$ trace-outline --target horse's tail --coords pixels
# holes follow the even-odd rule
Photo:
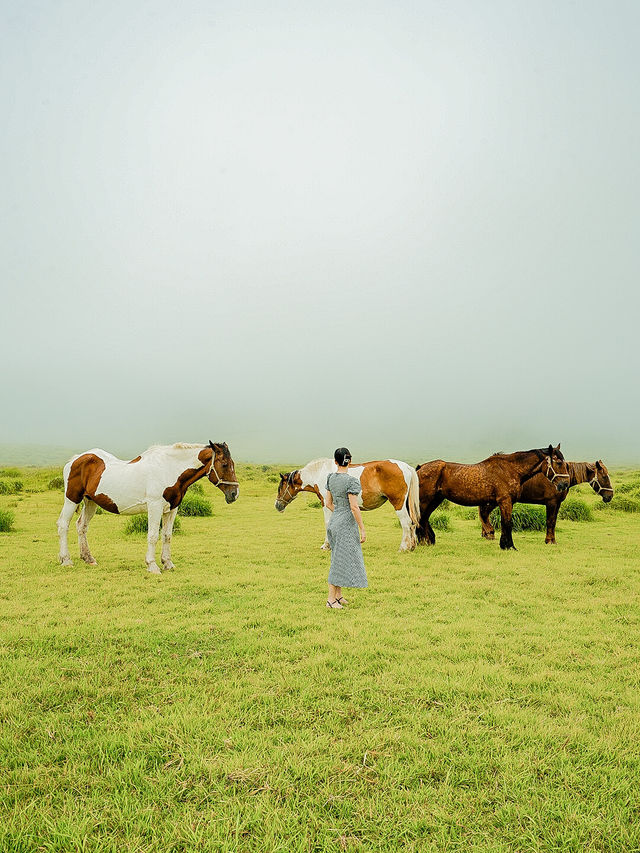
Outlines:
[[[407,509],[413,524],[418,525],[420,520],[419,482],[417,472],[414,468],[409,468],[410,478],[409,487],[406,501]]]

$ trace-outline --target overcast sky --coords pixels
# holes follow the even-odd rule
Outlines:
[[[276,2],[23,0],[0,4],[1,113],[0,156],[2,408],[0,442],[54,444],[81,450],[96,446],[131,456],[155,442],[227,440],[236,459],[305,462],[346,443],[358,459],[392,456],[419,461],[440,457],[469,461],[489,454],[561,442],[568,458],[640,462],[639,325],[640,221],[640,2],[427,0],[383,2]]]

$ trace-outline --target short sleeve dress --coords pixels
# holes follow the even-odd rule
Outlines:
[[[358,495],[361,491],[360,481],[345,473],[335,472],[328,475],[325,487],[332,493],[334,508],[327,530],[328,539],[331,550],[331,564],[328,582],[334,586],[354,588],[366,588],[368,584],[360,540],[359,528],[350,507],[348,494]]]

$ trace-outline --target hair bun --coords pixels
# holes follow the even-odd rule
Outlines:
[[[334,451],[334,460],[339,466],[344,467],[348,465],[351,461],[351,453],[346,447],[342,447],[338,448]]]

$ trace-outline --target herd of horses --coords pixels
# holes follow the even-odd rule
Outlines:
[[[515,549],[512,534],[512,510],[517,501],[546,505],[547,522],[546,543],[555,543],[555,528],[559,507],[572,486],[587,482],[606,503],[612,499],[613,489],[606,466],[601,462],[566,462],[559,445],[534,450],[495,454],[476,464],[461,464],[436,460],[413,467],[405,462],[393,459],[350,464],[349,473],[361,482],[360,507],[372,511],[388,501],[394,509],[402,527],[401,551],[413,550],[417,544],[435,545],[435,534],[429,518],[444,500],[465,506],[479,506],[483,538],[494,539],[495,532],[488,515],[498,506],[501,518],[500,548]],[[148,529],[146,563],[148,571],[155,574],[175,567],[171,559],[171,536],[176,513],[189,486],[204,477],[222,491],[228,504],[236,501],[240,490],[228,444],[210,442],[206,445],[179,443],[168,446],[154,446],[132,460],[122,460],[99,448],[74,456],[64,467],[64,503],[57,523],[60,545],[60,562],[65,566],[72,566],[68,543],[68,529],[73,514],[83,506],[77,522],[80,557],[87,563],[96,565],[87,541],[88,526],[98,507],[116,514],[148,513]],[[301,491],[316,493],[324,511],[325,529],[331,515],[325,504],[327,475],[337,469],[334,460],[317,459],[296,470],[281,474],[274,508],[282,512]],[[156,562],[156,548],[162,528],[161,569]],[[326,536],[322,548],[329,548]]]

